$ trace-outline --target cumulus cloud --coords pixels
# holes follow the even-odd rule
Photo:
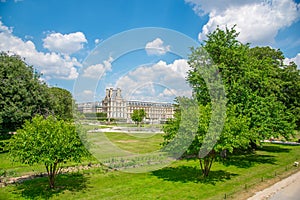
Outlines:
[[[160,96],[176,96],[177,92],[178,93],[175,89],[165,88],[161,94],[160,92]]]
[[[164,46],[164,43],[162,39],[158,38],[157,38],[152,41],[147,43],[145,47],[146,51],[148,55],[163,55],[167,53],[169,50],[170,52],[170,45],[168,45]]]
[[[294,62],[297,66],[298,69],[300,69],[300,53],[299,53],[293,58],[285,58],[284,62],[285,64],[289,64],[290,62]]]
[[[83,93],[85,95],[93,95],[95,93],[93,91],[89,90],[84,90]]]
[[[168,64],[164,61],[160,61],[152,65],[148,66],[142,66],[135,69],[119,79],[116,83],[116,87],[122,88],[123,92],[123,96],[127,99],[143,100],[150,101],[157,101],[158,98],[160,102],[161,101],[172,101],[177,96],[191,96],[191,88],[187,84],[185,79],[187,72],[189,68],[187,60],[183,59],[173,61],[175,62]]]
[[[96,45],[100,43],[102,41],[99,39],[95,39],[95,41],[94,41]]]
[[[0,20],[0,51],[3,51],[13,53],[19,55],[24,58],[27,64],[32,65],[40,71],[44,75],[45,79],[57,78],[62,79],[75,79],[78,75],[76,67],[81,66],[81,65],[76,58],[65,55],[64,56],[56,53],[55,52],[45,53],[37,51],[35,44],[31,40],[25,41],[18,37],[14,36],[12,28],[6,27]]]
[[[58,33],[54,33],[48,34],[46,38],[43,39],[43,47],[47,49],[55,52],[69,55],[74,53],[80,50],[84,47],[84,43],[87,43],[85,36],[82,32],[74,32],[76,33],[64,34]]]
[[[300,15],[299,9],[300,5],[291,0],[271,0],[267,1],[255,0],[230,0],[225,2],[220,0],[213,1],[197,0],[185,0],[192,5],[195,12],[200,15],[209,14],[209,19],[207,24],[203,26],[202,31],[199,35],[199,40],[201,41],[205,40],[208,33],[216,29],[218,25],[222,30],[227,26],[229,28],[236,24],[237,25],[237,29],[240,33],[239,40],[243,42],[249,42],[255,45],[267,45],[273,43],[279,30],[288,27],[299,19]]]
[[[89,66],[85,69],[84,69],[83,73],[83,77],[86,77],[95,79],[100,78],[100,77],[105,75],[106,73],[106,71],[111,71],[112,69],[112,67],[111,63],[113,62],[113,58],[111,57],[107,58],[109,59],[103,61],[103,63],[93,65]]]

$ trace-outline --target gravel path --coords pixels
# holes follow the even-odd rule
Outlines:
[[[286,178],[270,187],[265,189],[265,190],[257,192],[257,193],[253,196],[247,199],[250,200],[299,200],[300,198],[300,172],[295,173],[297,174],[290,175],[292,176]]]

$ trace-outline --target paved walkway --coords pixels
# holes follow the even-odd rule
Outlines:
[[[253,196],[247,199],[250,200],[299,200],[300,198],[300,172],[295,173],[297,174],[290,175],[292,176],[286,178],[270,187],[265,189],[265,190],[257,192],[254,196]]]
[[[273,196],[268,200],[299,200],[300,198],[300,181],[299,179],[295,181],[288,186],[284,188],[279,191]]]

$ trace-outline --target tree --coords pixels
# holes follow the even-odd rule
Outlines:
[[[287,108],[295,117],[296,121],[297,129],[300,130],[300,70],[298,69],[296,64],[292,62],[288,65],[283,67],[282,69],[281,78],[284,82],[283,83],[281,89],[282,96],[280,98],[281,100]]]
[[[144,109],[135,109],[137,110],[133,110],[133,112],[131,116],[131,118],[139,127],[140,125],[140,124],[146,116],[146,111],[145,113]]]
[[[181,153],[183,147],[188,147],[184,153],[185,156],[194,156],[198,158],[203,177],[208,177],[213,162],[221,152],[228,152],[232,153],[235,148],[247,148],[249,141],[248,125],[249,121],[246,116],[236,115],[235,108],[234,106],[227,109],[225,123],[220,135],[218,132],[220,131],[216,123],[220,122],[223,113],[218,113],[215,118],[213,124],[211,124],[212,110],[210,104],[205,105],[199,104],[198,109],[193,106],[183,107],[177,104],[174,116],[174,119],[170,119],[163,127],[164,135],[163,134],[164,141],[163,145],[168,148],[163,149],[167,152],[171,152],[177,154]],[[182,121],[182,117],[181,113],[184,111],[186,116],[189,116],[194,119]],[[188,140],[190,140],[190,145],[182,144]],[[198,124],[193,121],[198,118]],[[193,117],[198,114],[195,112],[199,112],[197,117]],[[196,125],[198,127],[192,127]]]
[[[30,119],[36,114],[41,114],[45,115],[50,112],[48,111],[49,106],[47,88],[46,84],[39,80],[39,74],[35,72],[33,68],[25,63],[19,56],[13,55],[9,56],[8,54],[2,52],[0,55],[0,124],[0,132],[5,133],[10,131],[14,131],[18,128],[23,124],[25,120]]]
[[[190,146],[185,153],[195,155],[199,158],[200,166],[204,176],[208,176],[212,164],[216,156],[226,152],[231,152],[235,149],[245,148],[249,148],[254,144],[260,143],[261,140],[282,136],[287,139],[292,135],[295,127],[295,117],[298,113],[299,106],[298,99],[300,99],[299,92],[299,71],[295,70],[295,66],[283,66],[283,60],[284,58],[282,52],[266,47],[249,48],[249,44],[243,44],[237,40],[238,34],[234,28],[222,30],[218,28],[207,36],[208,38],[204,45],[196,48],[192,48],[188,63],[191,68],[188,73],[187,80],[193,89],[193,94],[199,105],[199,111],[198,130],[193,134],[194,139]],[[164,146],[173,142],[176,138],[181,137],[186,138],[180,130],[184,130],[190,135],[191,125],[186,126],[182,123],[180,114],[175,114],[175,119],[169,121],[164,128]],[[222,116],[222,111],[215,115],[216,120],[212,121],[213,112],[218,106],[217,102],[226,103],[226,118],[225,123],[220,135],[216,134],[221,130],[217,130],[218,122],[221,122]],[[222,87],[219,81],[214,84],[215,77],[220,77],[226,91],[226,99],[222,99]],[[190,113],[191,117],[196,114],[194,109]],[[178,144],[174,143],[174,148],[178,148]],[[292,113],[292,108],[296,110]],[[291,97],[288,93],[292,93]]]
[[[71,93],[68,91],[64,89],[56,87],[51,87],[48,89],[50,98],[49,97],[50,103],[50,108],[49,108],[54,115],[58,116],[62,119],[67,120],[73,119],[73,109],[74,101]]]
[[[73,123],[62,120],[59,120],[52,116],[47,117],[46,119],[42,116],[38,115],[33,118],[32,121],[27,120],[21,129],[18,129],[16,134],[12,138],[10,142],[9,149],[10,154],[13,159],[22,163],[32,165],[36,163],[42,163],[45,165],[48,175],[50,189],[55,187],[55,178],[60,169],[60,164],[66,161],[72,160],[78,162],[82,156],[87,155],[87,152],[80,139],[78,131]]]
[[[248,44],[243,44],[237,40],[238,33],[236,31],[234,26],[230,29],[222,30],[218,28],[208,35],[208,39],[203,47],[209,54],[214,62],[217,66],[226,90],[226,96],[228,100],[227,107],[235,105],[237,113],[248,117],[250,121],[249,131],[256,134],[257,138],[251,138],[252,142],[260,143],[260,140],[267,139],[271,136],[282,136],[288,139],[293,133],[295,126],[296,111],[299,106],[298,100],[300,96],[300,92],[299,81],[299,71],[293,67],[283,65],[284,56],[280,50],[276,50],[269,47],[258,47],[250,48]],[[189,62],[192,69],[188,75],[188,81],[193,87],[199,99],[202,99],[203,105],[211,100],[200,92],[206,87],[197,70],[200,66],[197,63],[201,54],[194,50],[190,57]],[[265,129],[267,124],[268,130],[262,132],[257,130]],[[279,123],[283,126],[281,128],[277,127]]]

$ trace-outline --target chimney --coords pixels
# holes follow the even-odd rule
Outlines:
[[[116,94],[117,97],[121,97],[121,89],[119,88],[117,88],[117,96]]]
[[[110,96],[109,95],[109,89],[106,89],[106,97]]]
[[[113,88],[110,88],[109,91],[109,97],[111,98],[113,94]]]

